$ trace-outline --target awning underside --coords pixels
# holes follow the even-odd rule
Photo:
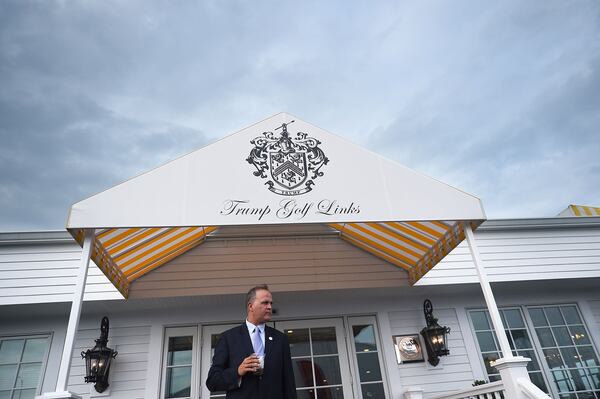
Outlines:
[[[416,222],[338,223],[327,225],[339,232],[342,239],[386,261],[407,271],[413,284],[432,268],[464,239],[464,223],[470,223],[474,230],[482,221],[461,222],[457,221],[420,221]],[[193,227],[114,228],[97,230],[93,245],[92,259],[124,297],[128,297],[130,284],[137,279],[205,241],[218,227],[214,226],[197,226]],[[79,244],[83,245],[84,229],[70,229],[71,233]]]

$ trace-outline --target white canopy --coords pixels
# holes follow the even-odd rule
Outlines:
[[[285,113],[280,113],[207,146],[73,205],[70,211],[67,228],[131,227],[309,223],[330,223],[366,221],[472,220],[486,219],[480,199],[462,191],[400,165]],[[286,124],[290,140],[282,140],[282,124]],[[252,152],[263,164],[247,162]],[[291,152],[285,153],[285,146],[292,144]],[[304,139],[297,139],[301,133],[307,134]],[[264,177],[254,176],[261,171]],[[293,192],[307,191],[301,194]]]
[[[475,228],[486,218],[479,199],[462,191],[402,166],[288,114],[280,113],[205,147],[73,205],[66,227],[81,244],[84,229],[96,229],[92,258],[126,297],[131,282],[199,244],[219,226],[309,223],[322,223],[339,232],[341,238],[408,271],[414,283],[463,240],[465,223]]]

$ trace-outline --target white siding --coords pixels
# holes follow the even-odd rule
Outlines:
[[[110,326],[108,346],[118,351],[118,355],[110,369],[110,397],[114,399],[143,399],[146,383],[146,377],[148,365],[148,356],[150,337],[150,325],[118,324]],[[90,348],[99,335],[99,322],[94,320],[97,324],[87,323],[86,328],[80,328],[77,333],[71,368],[68,381],[68,390],[88,399],[93,385],[84,383],[85,369],[85,362],[81,357],[80,353]]]
[[[451,308],[439,308],[434,309],[435,317],[439,317],[439,324],[450,327],[452,332],[448,335],[448,347],[451,348],[450,355],[441,358],[440,364],[436,367],[432,367],[427,363],[410,363],[397,365],[397,375],[404,387],[415,386],[423,388],[426,397],[433,396],[454,390],[464,389],[469,386],[475,378],[472,369],[466,350],[461,329],[455,309]],[[415,307],[413,308],[389,312],[390,327],[393,335],[417,334],[424,326],[423,309]]]
[[[531,221],[490,221],[483,224],[475,233],[475,238],[490,282],[522,281],[600,277],[600,225],[593,223],[597,218],[580,218],[581,223],[577,224],[568,223],[571,219],[567,218],[562,224],[555,221],[558,219],[546,219]],[[464,241],[420,280],[416,285],[462,284],[478,282],[468,247]]]
[[[319,229],[313,226],[294,226],[299,236],[293,239],[293,231],[286,231],[287,238],[281,237],[282,229],[272,227],[273,240],[259,240],[251,238],[258,233],[250,227],[234,229],[223,229],[218,240],[208,242],[138,280],[132,286],[132,295],[142,297],[180,295],[206,295],[242,292],[248,283],[265,281],[260,272],[269,273],[270,282],[277,291],[332,288],[369,287],[401,286],[407,284],[404,272],[330,235],[328,229]],[[600,277],[600,218],[551,218],[543,219],[503,220],[487,221],[474,233],[490,280],[494,282],[565,279]],[[81,249],[66,232],[41,232],[37,233],[0,233],[0,305],[58,302],[71,302],[80,257]],[[421,285],[444,285],[478,283],[467,246],[462,243],[416,284]],[[84,300],[122,299],[122,297],[97,267],[91,264]],[[227,273],[239,275],[238,267],[252,267],[252,276],[244,272],[243,288],[230,286],[231,278],[216,282],[215,267],[223,278]],[[259,265],[262,260],[281,265],[279,272],[266,267],[269,262]],[[226,230],[231,236],[223,235]]]
[[[34,233],[20,234],[12,240],[9,234],[3,234],[0,243],[0,305],[57,302],[64,302],[71,301],[73,297],[75,282],[81,255],[81,248],[70,237],[66,232],[51,232],[49,233]],[[89,268],[84,300],[113,299],[123,299],[120,294],[92,261]],[[35,235],[47,234],[46,240],[37,240]],[[22,237],[22,241],[17,240]]]

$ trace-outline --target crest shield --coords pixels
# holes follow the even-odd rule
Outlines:
[[[270,169],[271,175],[274,181],[287,189],[293,189],[305,182],[307,175],[306,152],[300,152],[285,153],[281,152],[271,152],[269,155],[271,168]]]

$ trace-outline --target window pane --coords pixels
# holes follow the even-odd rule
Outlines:
[[[543,351],[549,368],[551,369],[555,369],[564,368],[564,364],[563,363],[562,358],[557,348],[553,348],[551,349],[544,349]]]
[[[566,392],[573,391],[573,385],[566,371],[553,371],[552,374],[555,382],[560,392]]]
[[[497,351],[495,350],[497,350],[492,333],[490,332],[478,332],[476,333],[477,337],[477,341],[478,340],[481,352]]]
[[[179,367],[167,368],[166,383],[166,391],[165,393],[167,398],[189,397],[191,389],[191,369],[190,365],[185,367]]]
[[[583,325],[578,325],[574,326],[570,326],[569,329],[571,336],[572,340],[574,341],[575,345],[581,345],[590,344],[590,341],[588,336]]]
[[[579,370],[575,369],[576,370],[569,370],[571,378],[575,385],[576,390],[580,391],[583,390],[587,390],[591,389],[591,386],[589,382],[583,373],[583,370]]]
[[[0,391],[0,399],[10,399],[11,393],[11,391]]]
[[[600,365],[592,347],[593,346],[581,346],[577,348],[581,356],[581,359],[584,365],[588,367],[596,367],[600,366]]]
[[[575,306],[562,306],[561,309],[564,317],[568,324],[583,324],[580,318],[577,310]]]
[[[333,387],[331,388],[321,388],[317,390],[317,399],[343,399],[343,392],[342,387]]]
[[[518,355],[529,358],[532,360],[527,364],[527,368],[530,372],[531,371],[539,370],[539,365],[537,360],[537,356],[535,354],[532,350],[528,351],[520,351],[519,350]]]
[[[597,369],[588,369],[588,372],[589,378],[593,385],[594,389],[596,389],[600,390],[600,369],[596,368]]]
[[[290,329],[286,331],[289,343],[292,357],[301,356],[310,356],[309,329]]]
[[[575,349],[575,347],[565,347],[560,349],[561,354],[564,362],[565,362],[566,366],[572,368],[576,368],[580,366],[581,364],[579,357]]]
[[[505,330],[505,334],[509,343],[510,348],[513,349],[513,354],[515,353],[514,349],[515,349],[514,343],[511,335],[509,330]]]
[[[365,352],[377,350],[376,342],[374,332],[374,327],[371,325],[363,325],[361,326],[353,326],[353,332],[355,344],[356,352]]]
[[[34,399],[34,398],[36,394],[36,389],[28,389],[24,390],[16,390],[13,392],[12,399]]]
[[[534,373],[529,373],[530,378],[533,383],[539,388],[543,391],[547,393],[548,391],[545,382],[541,373],[542,372],[536,372]]]
[[[317,386],[322,385],[332,385],[341,384],[341,376],[338,356],[328,356],[324,357],[314,358],[315,376]]]
[[[520,311],[517,309],[510,309],[503,311],[503,312],[509,328],[513,329],[514,328],[524,328],[524,324]]]
[[[192,352],[193,336],[183,336],[179,337],[169,337],[168,356],[168,365],[190,365],[192,362]]]
[[[552,325],[564,325],[565,323],[558,307],[546,307],[548,308],[544,308],[548,320],[551,326]]]
[[[307,390],[297,390],[297,399],[315,399],[315,394],[314,389],[311,389]]]
[[[47,345],[48,339],[46,338],[36,338],[34,339],[27,339],[24,351],[21,362],[41,362],[45,353]]]
[[[486,370],[488,374],[496,374],[497,370],[491,366],[491,362],[497,360],[499,357],[498,353],[488,353],[482,355]]]
[[[573,344],[572,339],[571,341],[571,336],[567,328],[568,327],[555,327],[553,328],[552,329],[552,333],[553,332],[558,345],[559,346],[572,346]]]
[[[19,370],[16,381],[15,388],[36,388],[38,384],[41,367],[41,363],[28,363],[26,364],[21,364]]]
[[[20,339],[21,340],[8,340],[0,341],[0,364],[13,363],[19,362],[24,344],[24,340]]]
[[[528,336],[527,331],[523,329],[524,330],[512,330],[511,332],[515,345],[517,349],[527,349],[532,348],[531,342]]]
[[[537,328],[536,331],[539,340],[542,347],[552,347],[556,346],[553,336],[550,329],[548,328]]]
[[[13,388],[17,372],[17,365],[2,365],[0,368],[0,390],[8,390]]]
[[[308,358],[296,358],[292,360],[293,370],[295,378],[296,387],[308,387],[314,385],[313,380],[312,363],[309,356]]]
[[[474,328],[476,331],[485,330],[489,330],[491,329],[485,311],[473,311],[475,312],[471,312],[471,317],[473,324]]]
[[[311,329],[311,335],[313,347],[313,355],[337,354],[337,345],[335,329],[334,327],[329,327],[325,328],[315,328]]]
[[[379,383],[375,384],[364,384],[361,386],[362,394],[363,399],[385,399],[385,395],[383,385],[383,383]]]
[[[360,378],[360,382],[378,381],[382,380],[378,357],[376,353],[363,353],[357,354],[357,358]]]
[[[530,308],[529,311],[530,316],[535,327],[543,326],[547,326],[549,324],[548,323],[544,314],[543,310],[539,308]]]

